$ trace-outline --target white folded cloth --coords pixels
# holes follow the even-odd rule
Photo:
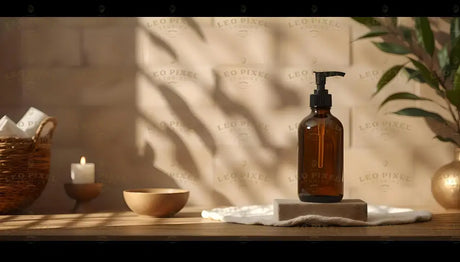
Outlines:
[[[47,115],[41,111],[33,107],[30,107],[23,117],[18,121],[17,126],[21,129],[26,133],[27,137],[32,137],[36,134],[35,133],[43,119],[44,119],[49,116]],[[42,135],[47,134],[47,130],[43,130]]]
[[[362,221],[339,217],[330,217],[315,215],[306,215],[287,220],[278,221],[274,218],[273,211],[273,204],[267,205],[232,206],[230,207],[216,208],[208,210],[204,210],[200,213],[202,217],[230,223],[249,224],[258,224],[262,225],[287,227],[292,226],[371,226],[386,225],[403,224],[427,221],[431,220],[432,215],[429,211],[408,209],[409,208],[397,208],[379,205],[368,205],[368,221]]]
[[[16,123],[9,118],[9,117],[5,115],[0,120],[0,137],[14,137],[25,138],[28,136],[27,135],[24,131],[17,127]]]
[[[48,115],[37,109],[31,106],[28,110],[17,124],[13,121],[7,116],[3,116],[0,120],[0,137],[9,137],[28,138],[32,138],[35,134],[40,124]],[[46,136],[52,126],[45,126],[40,136]]]

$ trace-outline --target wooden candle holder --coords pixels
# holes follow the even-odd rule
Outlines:
[[[81,184],[65,183],[64,186],[66,192],[69,197],[75,200],[76,200],[75,204],[72,210],[73,213],[77,213],[81,209],[81,205],[86,203],[97,197],[100,193],[102,189],[103,184],[101,183],[97,183]]]

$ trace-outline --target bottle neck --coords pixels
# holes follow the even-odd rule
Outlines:
[[[315,107],[311,107],[312,112],[313,114],[321,116],[321,115],[325,115],[330,114],[330,107],[322,108]]]

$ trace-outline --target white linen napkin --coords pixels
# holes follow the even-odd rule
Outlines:
[[[17,127],[16,123],[9,118],[9,117],[5,115],[0,120],[0,137],[14,137],[25,138],[28,136],[27,135],[24,131]]]
[[[232,206],[230,207],[216,208],[208,210],[204,210],[200,213],[202,217],[230,223],[249,224],[257,224],[271,226],[289,227],[290,226],[371,226],[386,225],[403,224],[427,221],[431,220],[432,215],[429,211],[408,209],[409,208],[397,208],[379,205],[368,205],[368,221],[362,221],[339,217],[330,217],[315,215],[306,215],[286,220],[277,221],[274,217],[273,212],[273,204],[267,205]]]
[[[17,126],[24,131],[27,135],[27,137],[32,138],[35,134],[35,133],[43,119],[44,119],[49,116],[48,115],[37,109],[33,107],[30,107],[23,117],[18,121]],[[43,129],[41,137],[47,134],[49,130]]]

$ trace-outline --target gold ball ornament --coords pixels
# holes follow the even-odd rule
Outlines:
[[[447,209],[460,209],[460,148],[456,148],[454,152],[454,161],[450,163],[443,166],[437,170],[435,174],[432,178],[431,185],[431,190],[434,197],[438,203],[442,206]]]

